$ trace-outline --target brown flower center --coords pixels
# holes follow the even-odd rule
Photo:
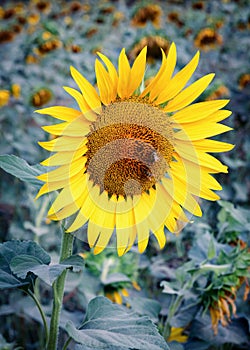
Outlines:
[[[149,190],[158,181],[162,178],[168,169],[168,165],[172,158],[173,150],[172,142],[173,136],[173,131],[166,115],[162,110],[147,103],[143,100],[138,98],[133,98],[124,101],[118,100],[104,108],[97,121],[92,124],[92,129],[87,137],[88,141],[87,144],[88,150],[86,154],[87,158],[86,169],[95,185],[99,185],[101,192],[106,190],[110,196],[114,195],[119,196],[132,196]]]

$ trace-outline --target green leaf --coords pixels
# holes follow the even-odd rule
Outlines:
[[[160,312],[161,308],[161,304],[158,301],[147,298],[140,297],[136,296],[137,297],[130,297],[126,299],[130,305],[133,311],[142,316],[148,316],[153,322],[157,322],[158,320],[158,316]]]
[[[117,272],[118,273],[113,273],[108,275],[105,279],[102,279],[102,283],[105,285],[113,284],[115,283],[130,282],[131,284],[131,281],[125,274]]]
[[[44,264],[50,264],[50,256],[38,245],[34,242],[30,241],[17,241],[13,240],[0,244],[0,289],[13,288],[19,288],[30,285],[35,276],[30,275],[27,277],[25,273],[21,273],[21,266],[19,269],[20,273],[16,276],[12,269],[14,263],[15,266],[15,259],[19,258],[23,256],[33,261],[33,265],[35,261],[39,261]]]
[[[35,256],[25,255],[27,254],[22,254],[13,258],[10,263],[10,267],[13,273],[18,277],[24,280],[29,272],[33,272],[32,269],[37,266],[39,265],[43,265],[43,263],[40,259]]]
[[[36,187],[41,186],[42,182],[37,179],[35,178],[42,173],[41,168],[43,168],[39,165],[31,166],[24,160],[14,155],[0,155],[0,168],[21,180],[30,183],[31,185]]]
[[[71,269],[75,272],[79,272],[83,266],[83,259],[79,256],[72,256],[64,261],[60,264],[56,264],[50,265],[45,264],[39,259],[37,257],[25,255],[24,254],[16,257],[11,260],[11,265],[12,272],[20,278],[25,279],[29,272],[31,272],[37,276],[46,283],[51,286],[54,282],[61,274],[65,269]]]
[[[67,267],[72,269],[74,272],[78,272],[81,271],[85,264],[84,265],[84,260],[81,256],[77,255],[71,255],[71,256],[61,262],[62,265],[66,265]]]
[[[239,208],[235,208],[234,204],[230,202],[221,200],[217,203],[223,208],[224,208],[227,213],[238,222],[244,225],[247,225],[248,223],[247,218],[244,214],[244,212],[243,210]]]
[[[147,317],[140,317],[134,313],[129,312],[121,306],[113,303],[105,297],[96,297],[89,302],[85,320],[80,329],[76,328],[70,320],[66,325],[66,329],[69,335],[78,343],[82,344],[83,346],[78,346],[78,350],[87,348],[99,349],[117,349],[154,350],[170,350],[164,339],[160,335],[156,327]]]
[[[184,350],[184,346],[181,344],[175,341],[174,341],[169,344],[170,350]]]
[[[199,266],[199,269],[203,271],[211,271],[215,273],[216,274],[221,274],[230,273],[232,270],[232,265],[230,264],[217,265],[213,264],[204,264]]]
[[[228,245],[222,244],[217,242],[214,238],[211,233],[207,232],[204,233],[195,237],[197,237],[194,241],[192,247],[188,252],[188,256],[192,261],[197,263],[201,263],[209,258],[208,255],[209,254],[215,253],[214,258],[218,256],[221,251],[225,251],[227,252],[229,248]],[[211,244],[215,245],[213,246],[215,247],[211,247]],[[213,240],[213,243],[211,243],[211,240]]]
[[[219,324],[218,329],[218,334],[215,336],[211,327],[208,327],[211,321],[209,315],[204,315],[203,318],[196,319],[192,322],[190,332],[190,337],[189,341],[192,342],[192,338],[196,339],[200,339],[204,341],[212,347],[210,348],[218,348],[219,346],[227,343],[233,345],[231,344],[243,345],[242,348],[247,349],[244,345],[249,344],[249,331],[247,321],[245,318],[241,317],[232,319],[232,321],[225,328]],[[190,345],[190,349],[193,349]],[[236,348],[241,348],[240,346]]]
[[[207,256],[209,260],[213,259],[216,255],[216,250],[215,246],[214,239],[211,235],[211,238],[209,242],[208,251]]]
[[[176,295],[181,294],[180,291],[174,290],[171,286],[167,281],[161,281],[160,286],[161,287],[163,287],[163,289],[162,293],[171,294],[173,295],[174,294]]]
[[[17,288],[22,287],[29,284],[29,282],[23,282],[23,283],[12,275],[2,270],[0,270],[0,290],[2,289]]]

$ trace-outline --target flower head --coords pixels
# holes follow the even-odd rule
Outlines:
[[[169,342],[175,341],[180,343],[184,343],[188,340],[188,336],[184,334],[183,334],[185,330],[186,329],[182,328],[171,327],[171,331],[169,336],[167,340]]]
[[[33,94],[31,98],[31,102],[33,106],[40,107],[46,104],[52,99],[52,95],[51,91],[45,88],[41,88],[41,89],[37,91]]]
[[[151,21],[155,27],[159,27],[160,25],[160,20],[162,13],[161,7],[159,5],[153,4],[148,4],[148,5],[138,8],[132,19],[132,25],[138,27],[143,27],[148,23],[146,22]]]
[[[142,38],[139,42],[135,44],[131,51],[128,53],[129,58],[134,60],[145,46],[147,46],[147,61],[148,63],[152,63],[157,59],[161,59],[162,55],[162,49],[166,55],[167,54],[170,46],[170,44],[168,40],[160,36],[147,36]]]
[[[201,30],[197,35],[194,42],[195,46],[202,50],[207,51],[215,49],[223,44],[223,39],[221,35],[217,33],[214,29],[210,28],[205,28]]]
[[[213,79],[214,74],[208,74],[184,88],[196,69],[199,59],[199,53],[181,70],[173,76],[177,58],[176,47],[172,43],[167,57],[162,50],[162,64],[157,74],[143,91],[139,90],[145,72],[146,60],[146,47],[139,53],[131,68],[124,49],[121,51],[118,62],[118,71],[106,56],[99,52],[95,65],[96,76],[99,93],[75,68],[71,67],[71,75],[81,91],[68,87],[63,88],[78,102],[79,110],[73,108],[58,106],[41,109],[38,113],[47,114],[64,122],[42,128],[58,138],[51,141],[38,143],[44,148],[56,153],[41,163],[46,166],[58,166],[58,168],[37,177],[44,182],[37,197],[55,190],[62,189],[48,212],[49,218],[53,220],[61,220],[72,216],[73,220],[67,232],[75,232],[88,223],[87,233],[89,245],[94,248],[94,253],[100,253],[107,245],[115,230],[118,254],[122,255],[129,250],[137,239],[139,252],[143,252],[147,246],[150,232],[154,234],[161,248],[165,245],[165,228],[172,232],[178,231],[179,223],[188,222],[185,210],[194,215],[202,216],[202,212],[198,203],[198,197],[216,201],[220,197],[212,191],[222,189],[211,174],[227,171],[227,167],[208,153],[228,151],[234,146],[208,138],[230,130],[228,126],[218,123],[229,116],[232,112],[222,109],[229,100],[221,100],[201,102],[190,105],[206,88]],[[77,237],[82,236],[80,230]]]

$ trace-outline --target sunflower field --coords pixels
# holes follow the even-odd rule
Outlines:
[[[250,309],[249,305],[250,239],[250,120],[250,0],[145,0],[139,1],[119,0],[50,1],[46,0],[6,1],[0,2],[0,226],[0,350],[130,350],[247,350],[250,346]]]

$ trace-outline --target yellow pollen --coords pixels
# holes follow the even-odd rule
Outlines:
[[[119,196],[132,196],[147,191],[155,185],[164,175],[167,171],[169,162],[172,160],[173,148],[172,142],[173,138],[173,130],[166,114],[159,108],[146,103],[145,101],[138,98],[123,101],[119,100],[104,108],[97,121],[93,123],[91,131],[87,137],[88,141],[87,144],[88,150],[86,154],[87,159],[86,166],[87,171],[94,183],[100,187],[101,192],[106,190],[110,196],[114,195]]]

